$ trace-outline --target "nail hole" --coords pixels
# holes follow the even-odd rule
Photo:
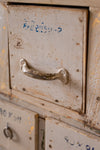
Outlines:
[[[52,142],[51,138],[49,141]]]
[[[9,33],[12,34],[12,32]]]
[[[49,145],[49,148],[52,148],[52,145]]]
[[[79,69],[75,70],[78,72],[79,72]]]
[[[80,45],[80,43],[76,43],[76,45]]]
[[[40,105],[44,106],[46,104],[43,103]]]
[[[58,103],[59,101],[60,100],[56,100],[54,101]]]
[[[77,99],[79,96],[76,96]]]
[[[32,137],[29,137],[29,140],[32,140]]]
[[[97,97],[96,100],[100,101],[100,97]]]
[[[21,89],[24,91],[26,91],[26,89],[24,88]]]
[[[14,75],[12,75],[12,78],[14,78]]]
[[[78,19],[80,20],[78,21],[83,22],[83,19],[81,18]]]
[[[13,56],[13,54],[10,55]]]

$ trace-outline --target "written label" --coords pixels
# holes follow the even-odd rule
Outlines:
[[[39,24],[37,23],[33,20],[30,21],[26,19],[24,19],[23,29],[36,32],[39,33],[45,33],[54,32],[58,33],[62,32],[62,27],[60,26],[54,27],[56,28],[52,27],[52,25],[48,26],[43,22],[42,22]]]
[[[0,107],[0,115],[4,117],[10,118],[14,121],[15,121],[19,123],[21,123],[22,119],[23,118],[19,115],[17,115],[10,111],[7,111],[7,110]]]
[[[82,142],[76,141],[72,139],[71,139],[67,136],[65,137],[64,138],[66,143],[67,143],[72,147],[74,147],[78,150],[95,150],[93,146],[92,148],[89,144],[86,144]]]

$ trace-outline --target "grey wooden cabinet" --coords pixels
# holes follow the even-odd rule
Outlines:
[[[73,150],[99,150],[100,142],[100,74],[99,68],[100,64],[100,46],[99,42],[100,38],[100,2],[97,0],[94,2],[91,0],[87,1],[77,0],[62,0],[64,1],[56,0],[51,1],[49,0],[28,0],[2,0],[0,3],[0,139],[0,150],[11,150],[16,149],[23,150],[61,150]]]

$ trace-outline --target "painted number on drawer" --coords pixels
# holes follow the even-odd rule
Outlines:
[[[34,21],[35,20],[30,20],[24,19],[23,29],[27,30],[32,31],[43,33],[56,32],[58,33],[62,32],[62,27],[60,26],[59,25],[54,28],[54,27],[51,26],[53,25],[48,26],[43,22],[40,23],[40,24]]]
[[[12,119],[13,121],[17,121],[15,122],[21,123],[22,117],[19,115],[17,115],[10,111],[7,111],[7,110],[0,107],[0,114],[2,117],[6,117]]]
[[[47,118],[46,121],[45,141],[46,145],[46,150],[51,149],[52,146],[52,150],[100,150],[100,141],[98,137],[93,135],[92,134],[76,128],[70,126],[62,122],[55,120],[51,118]]]
[[[77,142],[71,139],[67,136],[64,137],[66,143],[73,147],[77,148],[79,150],[95,150],[93,146],[92,148],[91,146],[81,142],[77,141]]]

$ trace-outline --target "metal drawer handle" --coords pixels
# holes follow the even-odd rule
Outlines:
[[[9,128],[8,126],[4,128],[3,131],[4,134],[6,138],[12,139],[13,137],[13,133],[10,127]]]
[[[25,59],[21,59],[20,61],[21,69],[24,74],[28,76],[36,79],[47,80],[53,80],[57,79],[61,80],[64,84],[67,84],[69,79],[69,75],[67,70],[63,68],[59,69],[57,73],[43,73],[29,66],[26,60]]]

